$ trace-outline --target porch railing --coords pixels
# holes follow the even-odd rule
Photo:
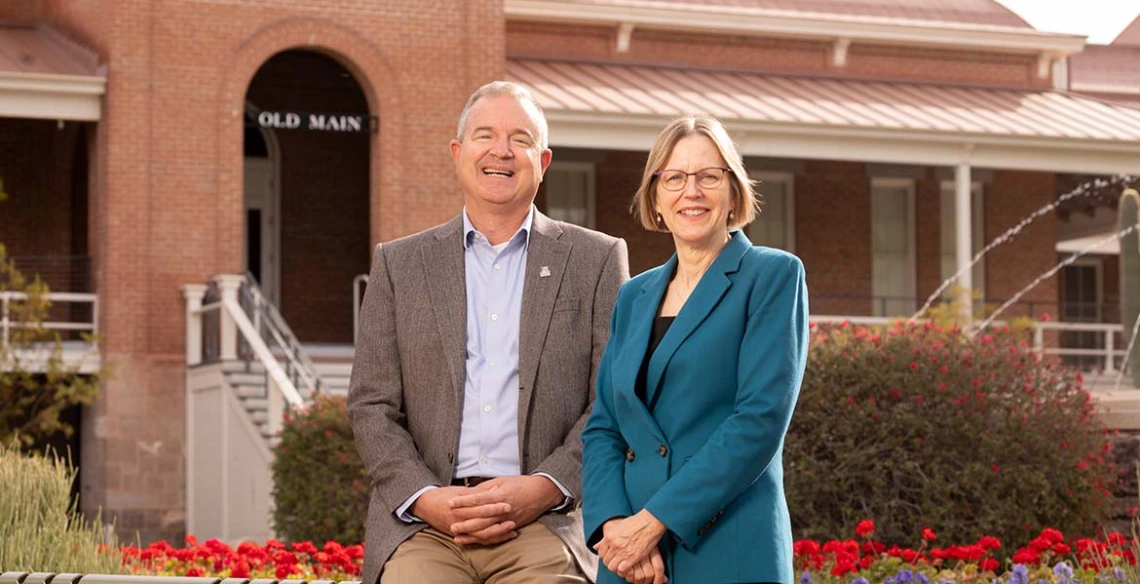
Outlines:
[[[1033,349],[1039,354],[1058,357],[1072,365],[1085,370],[1097,369],[1106,374],[1117,373],[1126,352],[1122,342],[1123,325],[1110,323],[1085,323],[1046,321],[1035,321],[1031,328]],[[889,326],[900,318],[866,316],[814,315],[809,317],[809,321],[816,324],[839,324],[846,322],[858,325]],[[1075,346],[1064,339],[1065,333],[1080,333],[1092,337]],[[1129,368],[1138,365],[1129,363]]]
[[[87,333],[93,336],[98,334],[98,296],[92,293],[54,292],[46,295],[52,306],[69,306],[79,309],[62,311],[69,317],[65,320],[52,320],[56,311],[49,311],[48,319],[39,324],[44,328],[52,331]],[[9,348],[13,331],[30,327],[34,324],[17,320],[12,316],[12,307],[14,303],[27,302],[28,296],[25,292],[5,291],[0,293],[0,347]],[[84,315],[83,319],[77,315]]]

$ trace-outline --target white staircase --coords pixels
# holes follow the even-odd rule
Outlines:
[[[275,307],[265,298],[250,275],[219,275],[208,285],[187,285],[182,288],[186,299],[187,479],[187,530],[197,536],[235,542],[241,539],[263,540],[275,536],[270,526],[271,466],[286,410],[303,408],[313,395],[326,390],[321,373]],[[343,357],[326,366],[339,386],[348,387]],[[351,350],[346,361],[351,369]]]

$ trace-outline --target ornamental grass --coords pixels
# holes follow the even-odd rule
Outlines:
[[[23,454],[15,444],[0,444],[0,557],[0,573],[8,571],[41,571],[114,574],[127,573],[114,546],[103,546],[104,536],[98,516],[90,523],[81,517],[71,502],[71,487],[77,474],[66,462],[54,456]]]

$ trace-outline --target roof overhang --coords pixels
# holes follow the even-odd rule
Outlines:
[[[0,71],[0,117],[44,119],[78,121],[96,121],[101,118],[102,98],[106,91],[106,78],[102,76],[69,75],[6,71]]]
[[[743,156],[839,160],[939,166],[967,165],[984,168],[1101,174],[1140,174],[1140,142],[1124,143],[1111,141],[1069,138],[1028,138],[971,134],[964,132],[943,132],[877,129],[804,124],[787,124],[741,120],[723,120]],[[648,151],[671,117],[555,111],[546,111],[550,129],[550,142],[554,146],[601,149]]]
[[[1081,51],[1087,42],[1083,36],[1041,32],[1026,28],[861,16],[834,15],[742,6],[691,5],[648,0],[626,4],[580,4],[549,0],[504,0],[504,10],[507,20],[570,23],[631,28],[642,27],[651,29],[817,39],[838,42],[864,42],[949,48],[963,50],[987,50],[1037,55],[1044,60],[1058,59]]]

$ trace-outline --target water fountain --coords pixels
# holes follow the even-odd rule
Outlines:
[[[1061,203],[1079,197],[1087,196],[1104,188],[1134,181],[1137,178],[1129,175],[1116,175],[1107,179],[1098,178],[1092,181],[1083,183],[1067,193],[1063,194],[1054,201],[1038,209],[1023,219],[1016,225],[994,239],[978,252],[967,265],[941,283],[939,287],[929,296],[923,305],[909,320],[912,322],[923,315],[942,294],[956,281],[968,272],[992,250],[1014,238],[1029,225],[1038,218],[1055,210]]]

